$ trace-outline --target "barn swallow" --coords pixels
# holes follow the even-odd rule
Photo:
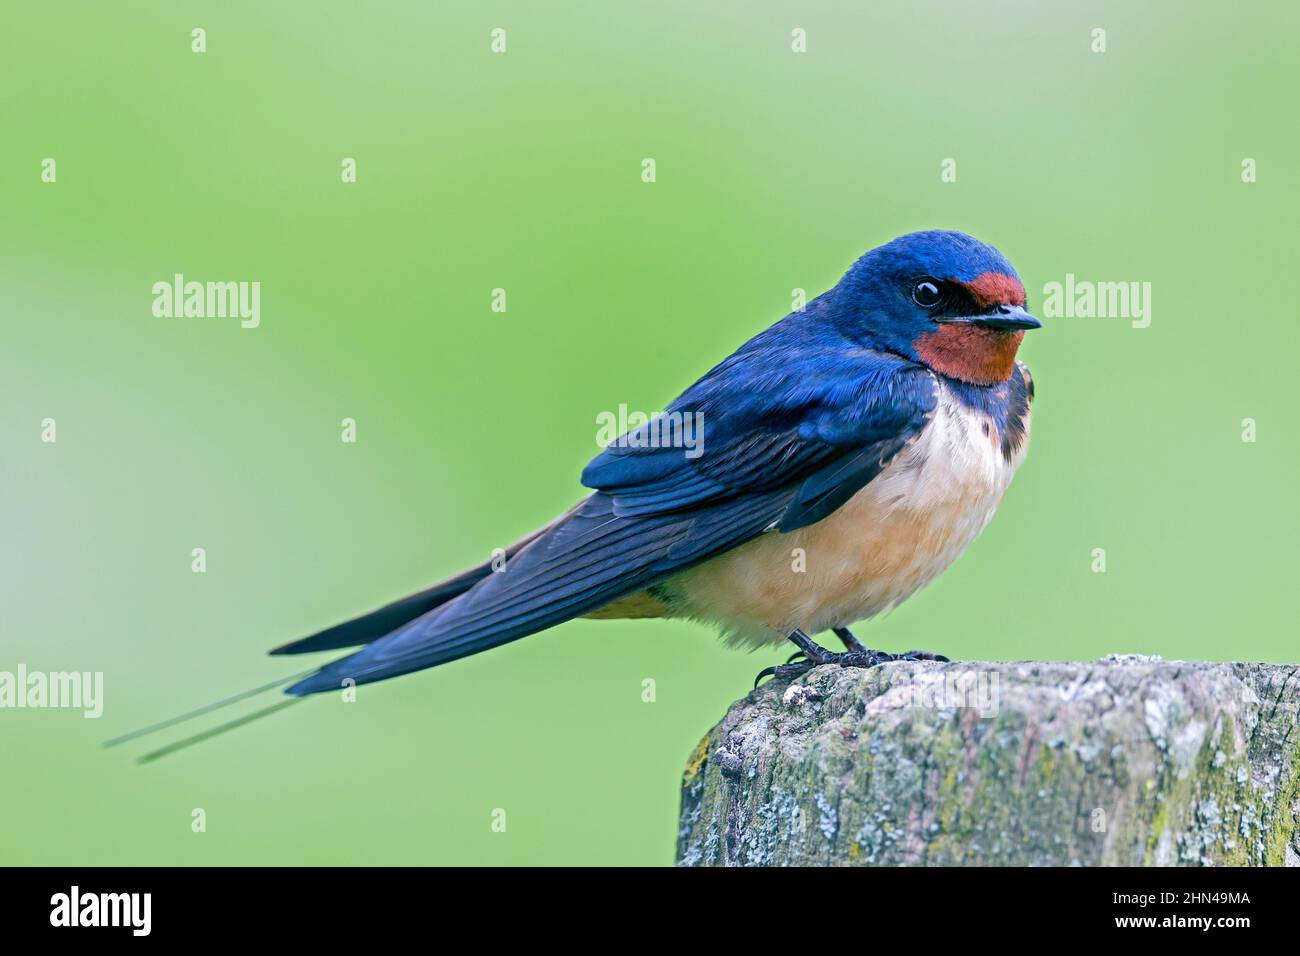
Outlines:
[[[1026,452],[1034,383],[1016,355],[1025,331],[1042,326],[1025,308],[1025,290],[1015,270],[996,249],[957,231],[925,231],[902,236],[861,256],[833,288],[748,341],[684,392],[662,415],[606,447],[583,471],[580,482],[593,492],[567,512],[508,548],[501,574],[488,562],[387,606],[272,651],[291,655],[365,645],[290,685],[285,692],[296,697],[391,678],[488,650],[576,618],[690,618],[713,625],[731,642],[750,645],[794,643],[804,660],[764,671],[785,679],[820,664],[871,666],[891,659],[947,659],[920,650],[899,655],[869,650],[847,628],[892,608],[944,572],[990,521]],[[701,423],[703,441],[689,449],[662,439],[663,424],[684,417]],[[832,653],[811,639],[823,630],[837,633],[847,650]]]
[[[485,651],[577,618],[688,618],[711,624],[733,643],[752,646],[793,642],[801,659],[762,671],[783,680],[822,664],[866,667],[897,659],[948,659],[923,650],[892,654],[865,648],[848,627],[894,607],[945,571],[990,521],[1026,453],[1034,382],[1016,355],[1025,332],[1042,324],[1025,310],[1025,290],[1014,268],[996,249],[958,231],[927,231],[904,235],[861,256],[834,287],[748,341],[684,392],[665,412],[608,445],[581,473],[588,497],[506,550],[504,563],[490,561],[388,605],[272,651],[279,655],[361,647],[354,653],[253,692],[295,681],[285,690],[293,698],[396,677]],[[688,446],[663,439],[663,423],[690,419],[703,429]],[[112,741],[121,742],[248,696],[244,694]],[[846,650],[830,652],[809,635],[834,631]]]

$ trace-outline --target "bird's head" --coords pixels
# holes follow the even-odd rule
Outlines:
[[[1024,288],[1015,270],[996,249],[960,232],[935,230],[904,235],[863,255],[851,268],[834,290],[834,314],[847,335],[867,347],[886,349],[923,364],[945,376],[980,385],[993,385],[1007,380],[1013,372],[1017,350],[1026,330],[1042,327],[1038,319],[1026,312]]]

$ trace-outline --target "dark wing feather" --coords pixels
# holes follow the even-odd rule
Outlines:
[[[270,653],[274,655],[301,654],[348,647],[369,643],[394,631],[401,626],[429,612],[468,591],[492,572],[492,561],[488,560],[437,584],[386,605],[358,617],[273,649]],[[505,549],[504,558],[508,561],[527,545],[568,518],[579,506],[529,534]]]
[[[926,418],[919,414],[907,427],[896,435],[881,439],[857,451],[842,455],[830,464],[809,477],[802,485],[781,519],[779,530],[786,532],[815,523],[830,515],[878,475],[922,428]]]

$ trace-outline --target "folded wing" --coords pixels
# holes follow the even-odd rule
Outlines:
[[[789,530],[823,519],[879,473],[923,428],[935,404],[929,374],[896,357],[862,350],[827,349],[824,344],[777,348],[762,339],[781,329],[780,324],[754,340],[688,390],[667,412],[701,416],[703,441],[691,448],[654,446],[648,432],[610,446],[585,468],[582,482],[596,492],[507,559],[502,572],[483,575],[463,593],[288,688],[290,694],[306,694],[337,688],[348,678],[362,684],[433,666],[492,648],[594,610],[773,529]]]

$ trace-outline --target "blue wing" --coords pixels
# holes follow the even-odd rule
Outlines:
[[[757,336],[689,389],[667,411],[703,424],[699,444],[690,448],[652,446],[653,422],[603,451],[583,471],[582,482],[596,492],[508,560],[502,573],[487,574],[462,594],[287,689],[291,694],[337,689],[345,678],[366,683],[433,666],[495,647],[597,609],[773,529],[788,531],[823,519],[878,474],[923,427],[934,407],[934,386],[928,372],[896,356],[813,335],[793,335],[802,328],[793,317]]]

